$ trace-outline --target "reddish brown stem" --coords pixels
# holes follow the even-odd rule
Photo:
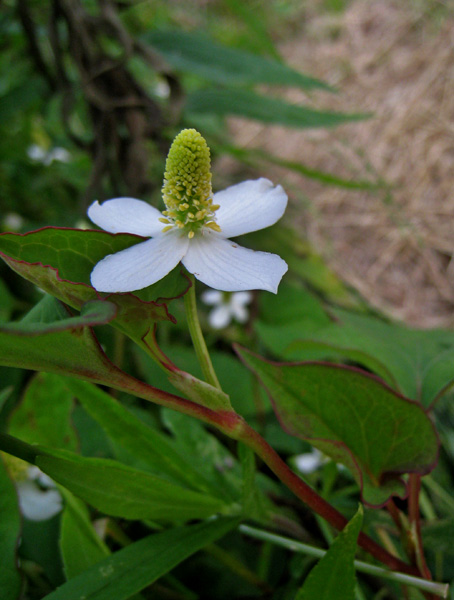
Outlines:
[[[426,562],[423,549],[421,530],[421,523],[419,507],[419,499],[421,484],[421,475],[412,473],[409,477],[409,494],[408,505],[410,529],[410,535],[411,535],[414,548],[414,553],[415,561],[420,570],[423,577],[430,580],[432,579],[431,574]]]
[[[283,483],[301,500],[336,529],[341,531],[348,522],[346,518],[320,496],[292,471],[267,442],[254,430],[245,423],[237,438],[252,448]],[[417,567],[405,563],[380,546],[366,534],[360,533],[358,540],[359,545],[375,558],[393,570],[419,576],[419,571]]]

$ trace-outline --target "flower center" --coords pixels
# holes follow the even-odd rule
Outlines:
[[[165,224],[163,231],[176,227],[187,232],[189,238],[194,237],[195,233],[203,227],[207,227],[215,231],[221,231],[215,220],[215,211],[220,207],[213,204],[213,195],[211,186],[210,151],[204,138],[195,129],[185,129],[179,133],[172,144],[167,158],[162,191],[166,210],[162,211],[163,217],[159,220]]]

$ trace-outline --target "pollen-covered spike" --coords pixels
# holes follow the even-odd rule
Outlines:
[[[213,207],[213,197],[211,185],[210,158],[210,151],[203,137],[195,129],[185,129],[175,139],[171,147],[167,158],[165,176],[162,191],[167,210],[163,211],[163,216],[168,217],[177,228],[187,231],[190,239],[202,228],[207,226],[216,231],[220,231],[215,221],[214,211],[219,207]]]
[[[169,151],[166,163],[163,191],[164,201],[167,206],[172,205],[173,196],[182,198],[194,190],[200,198],[208,199],[212,197],[211,180],[211,170],[210,151],[203,137],[194,129],[184,129],[175,139]]]

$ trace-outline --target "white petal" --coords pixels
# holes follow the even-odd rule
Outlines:
[[[248,319],[249,313],[245,306],[241,304],[236,304],[232,301],[230,305],[231,309],[231,312],[234,319],[240,323],[245,323]]]
[[[253,297],[252,293],[248,291],[244,291],[240,292],[237,292],[232,295],[231,300],[232,305],[237,306],[242,306],[242,307],[248,304],[252,301],[252,297]]]
[[[20,508],[22,513],[27,519],[35,521],[41,521],[49,519],[58,513],[62,508],[62,499],[60,494],[56,489],[45,490],[41,490],[36,483],[30,480],[17,482],[17,488]]]
[[[178,264],[185,254],[188,246],[189,239],[178,231],[171,231],[131,247],[115,254],[108,255],[95,266],[91,274],[91,283],[96,290],[103,292],[128,292],[142,289],[160,280],[166,275]]]
[[[223,294],[217,290],[206,290],[201,294],[201,298],[204,303],[208,305],[218,305],[223,303]]]
[[[286,208],[288,199],[286,194],[280,185],[274,187],[272,182],[264,178],[256,180],[251,180],[240,183],[215,194],[213,200],[214,204],[219,204],[220,208],[216,212],[216,220],[222,231],[222,235],[227,238],[262,229],[272,225],[281,218]]]
[[[113,233],[129,233],[147,237],[154,236],[160,233],[165,226],[158,218],[162,218],[162,213],[154,207],[143,201],[132,198],[122,197],[105,201],[101,205],[97,200],[88,208],[88,215],[91,221],[106,231]]]
[[[210,312],[208,320],[212,328],[217,329],[221,329],[227,326],[231,321],[231,313],[228,306],[224,305],[220,305]]]
[[[238,291],[256,289],[263,289],[276,293],[280,280],[288,268],[286,263],[278,256],[270,253],[258,252],[242,247],[235,243],[224,239],[217,234],[205,230],[204,235],[195,236],[191,241],[186,255],[182,261],[184,265],[194,276],[207,285],[215,289],[223,291]]]

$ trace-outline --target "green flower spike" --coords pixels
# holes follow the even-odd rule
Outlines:
[[[193,238],[196,231],[203,227],[208,227],[215,231],[221,231],[215,220],[215,212],[220,206],[213,204],[213,196],[211,184],[211,170],[210,151],[204,138],[195,129],[184,129],[175,139],[169,151],[166,163],[166,170],[164,176],[164,184],[162,189],[163,197],[167,210],[163,211],[164,218],[159,219],[167,225],[162,231],[166,231],[175,226],[188,232],[188,238]]]

